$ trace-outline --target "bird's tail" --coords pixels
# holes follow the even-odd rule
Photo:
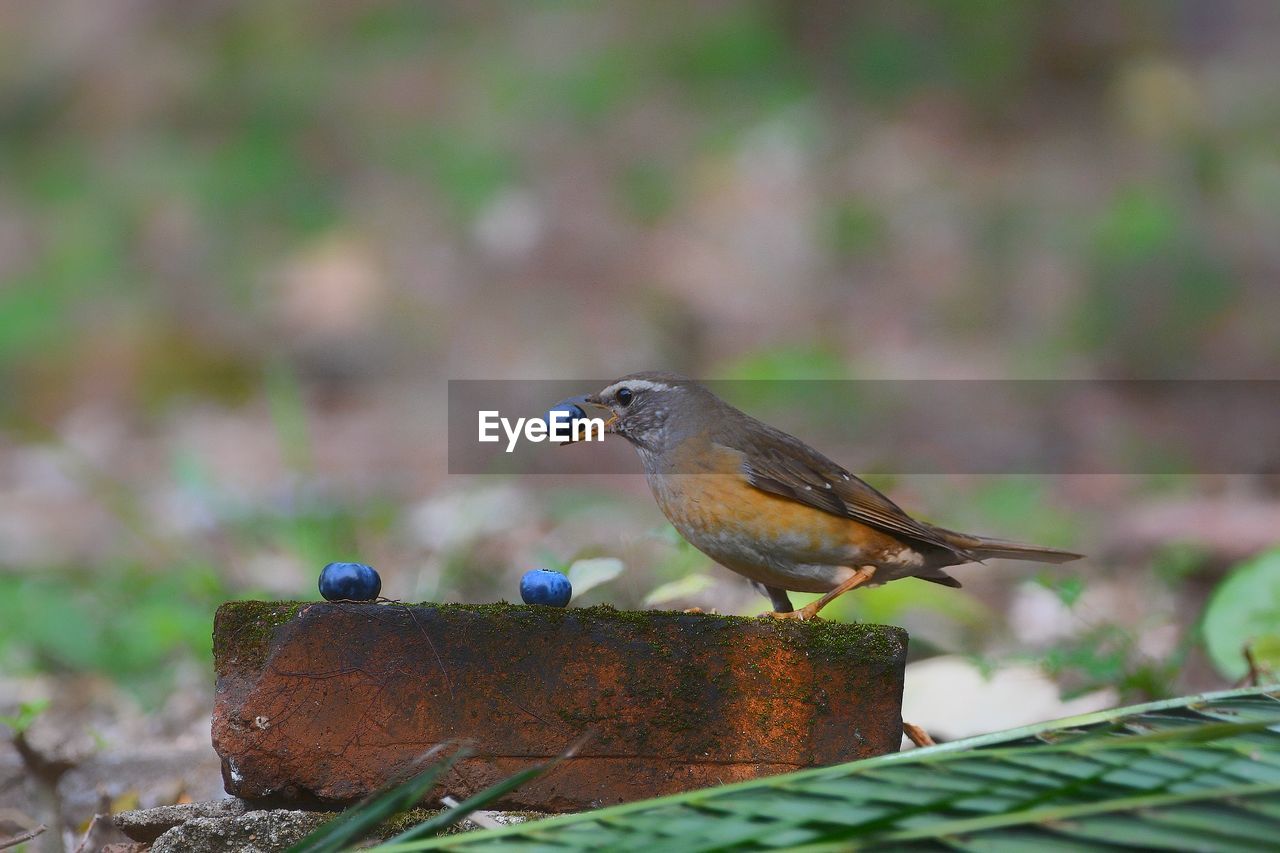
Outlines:
[[[1085,555],[1060,549],[960,533],[939,528],[938,532],[953,547],[973,555],[978,560],[997,558],[1052,563],[1064,563],[1079,559]]]

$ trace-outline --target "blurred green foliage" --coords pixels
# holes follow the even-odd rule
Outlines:
[[[962,96],[985,108],[999,110],[1028,80],[1036,44],[1036,29],[1045,23],[1032,5],[1018,0],[985,0],[961,4],[946,0],[927,0],[910,8],[903,7],[849,28],[840,52],[852,83],[870,99],[883,103],[897,103],[924,88],[954,89]]]
[[[143,333],[162,336],[190,319],[161,293],[167,279],[145,255],[148,224],[164,205],[192,206],[202,243],[189,261],[215,312],[237,312],[251,328],[262,325],[261,269],[312,235],[365,224],[359,191],[373,176],[419,189],[425,206],[438,207],[465,228],[504,190],[536,182],[540,145],[527,139],[573,137],[612,174],[621,213],[650,228],[678,216],[701,152],[682,140],[621,151],[607,124],[635,105],[674,100],[677,118],[713,146],[738,143],[748,128],[802,104],[817,118],[812,154],[846,140],[845,113],[856,109],[864,127],[892,124],[912,103],[938,95],[978,117],[1011,117],[1065,86],[1101,103],[1104,83],[1159,49],[1176,56],[1177,11],[1156,2],[1128,3],[1116,22],[1142,27],[1092,45],[1073,42],[1070,11],[1007,0],[802,6],[758,1],[690,9],[671,27],[669,4],[636,4],[614,14],[571,2],[491,17],[458,4],[378,3],[303,17],[287,3],[232,4],[190,31],[162,15],[143,40],[190,54],[201,70],[148,94],[139,120],[106,121],[102,135],[83,132],[83,78],[12,73],[0,97],[0,193],[32,220],[40,236],[34,253],[0,291],[0,388],[28,391],[24,363],[73,349],[94,308],[120,305],[149,314]],[[1207,345],[1206,332],[1242,298],[1230,252],[1204,225],[1231,201],[1221,194],[1231,149],[1251,158],[1259,128],[1191,128],[1169,138],[1169,165],[1119,187],[1090,214],[1049,213],[1048,234],[1028,232],[1028,239],[1084,245],[1086,283],[1068,305],[1077,320],[1059,360],[1081,351],[1100,354],[1119,371],[1191,370]],[[822,201],[826,249],[835,258],[884,251],[896,200],[833,188]],[[586,40],[565,56],[530,55],[511,31],[568,22],[579,16],[616,35]],[[1005,298],[994,282],[974,282],[958,324],[984,326],[984,300]],[[0,395],[0,414],[16,418],[15,393]],[[1087,75],[1073,63],[1094,62]]]
[[[1134,627],[1116,622],[1101,622],[1056,643],[1033,660],[1062,685],[1064,696],[1068,698],[1101,689],[1114,689],[1123,697],[1168,698],[1176,692],[1177,679],[1185,663],[1192,641],[1185,639],[1175,654],[1159,657],[1148,654],[1142,650],[1138,632]]]
[[[624,170],[618,178],[618,195],[629,214],[641,223],[652,224],[659,222],[670,213],[676,202],[677,189],[673,177],[668,170],[656,164],[637,162]]]
[[[1237,681],[1251,675],[1273,681],[1280,673],[1280,548],[1263,554],[1236,567],[1215,591],[1206,608],[1201,627],[1208,652],[1215,667],[1226,677]]]
[[[8,592],[0,603],[0,659],[9,672],[40,671],[56,673],[97,672],[121,681],[148,703],[159,703],[173,684],[174,666],[182,661],[209,661],[211,614],[229,591],[217,572],[208,566],[187,565],[160,574],[129,566],[97,567],[91,571],[52,571],[37,575],[7,573],[1,576]]]
[[[1081,304],[1079,315],[1084,342],[1143,376],[1159,371],[1190,371],[1195,367],[1196,338],[1214,330],[1215,320],[1231,307],[1236,289],[1233,276],[1188,217],[1196,202],[1169,198],[1160,189],[1135,187],[1120,191],[1095,221],[1092,281],[1088,299]],[[1133,324],[1134,317],[1142,317],[1142,324]]]
[[[18,714],[12,715],[0,716],[0,725],[8,726],[15,734],[21,734],[28,730],[35,721],[51,704],[50,700],[44,699],[20,703],[18,707]]]

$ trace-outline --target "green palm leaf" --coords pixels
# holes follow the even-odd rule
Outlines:
[[[410,778],[386,788],[355,807],[340,814],[288,848],[287,853],[338,853],[356,843],[381,822],[414,806],[433,788],[441,777],[459,760],[472,754],[468,747],[457,748],[450,756],[443,753],[455,744],[445,743],[424,753],[415,763],[428,766]]]
[[[722,851],[726,850],[890,848],[896,850],[954,849],[972,851],[1137,849],[1239,851],[1274,850],[1280,837],[1280,687],[1197,696],[1099,713],[902,753],[480,832],[395,845],[395,850],[462,849]]]

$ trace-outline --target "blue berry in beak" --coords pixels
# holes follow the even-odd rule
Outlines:
[[[381,581],[377,572],[369,565],[347,562],[335,562],[324,566],[319,579],[319,592],[328,601],[350,600],[355,601],[371,601],[377,599],[381,590]]]
[[[572,596],[572,587],[566,576],[559,572],[543,569],[526,572],[521,579],[520,592],[524,603],[564,608],[568,604]]]
[[[580,404],[585,397],[575,397],[560,402],[551,407],[542,417],[543,421],[547,424],[549,435],[553,437],[563,436],[562,443],[572,442],[574,422],[587,419],[587,414]]]

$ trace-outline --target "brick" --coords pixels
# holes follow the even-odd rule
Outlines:
[[[410,771],[417,756],[443,740],[470,738],[477,754],[456,766],[437,793],[463,797],[559,753],[589,729],[594,734],[577,755],[501,801],[500,807],[541,811],[572,811],[897,751],[900,740],[900,712],[907,638],[902,628],[660,612],[625,612],[606,607],[557,609],[508,605],[430,605],[231,602],[218,609],[214,633],[217,686],[212,735],[228,793],[253,801],[323,806],[346,805]]]

